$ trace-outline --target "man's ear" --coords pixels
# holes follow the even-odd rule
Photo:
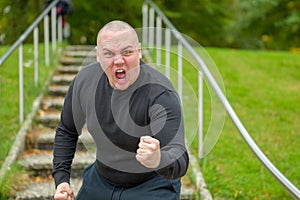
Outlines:
[[[141,43],[139,43],[139,58],[141,59],[142,58],[142,54]]]
[[[100,63],[100,57],[99,52],[97,48],[97,45],[95,48],[96,54],[97,62]]]

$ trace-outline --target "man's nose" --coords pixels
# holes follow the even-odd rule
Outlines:
[[[123,64],[124,62],[124,60],[122,54],[116,54],[114,60],[114,64]]]

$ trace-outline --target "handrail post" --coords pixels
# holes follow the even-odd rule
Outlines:
[[[21,124],[24,120],[24,92],[23,75],[23,44],[21,43],[19,47],[19,120]]]
[[[58,38],[58,42],[62,42],[63,38],[63,30],[62,17],[60,14],[58,17],[57,26]]]
[[[39,65],[38,60],[38,51],[39,39],[39,35],[38,37],[39,30],[37,26],[34,30],[34,78],[35,86],[39,85],[38,84],[38,69]]]
[[[182,80],[183,74],[182,56],[182,44],[179,40],[178,42],[178,53],[177,51],[178,59],[178,84],[177,82],[178,86],[178,93],[181,100],[183,96]]]
[[[154,14],[155,16],[154,11],[154,9],[152,8],[150,8],[149,19],[149,46],[150,50],[152,50],[154,42]]]
[[[203,121],[204,123],[203,114],[204,110],[203,109],[203,100],[204,102],[203,93],[203,75],[201,71],[199,69],[198,74],[198,158],[201,158],[203,155]]]
[[[156,64],[159,65],[161,64],[161,49],[162,33],[162,22],[160,16],[157,16],[156,19]]]
[[[47,14],[44,18],[44,40],[45,56],[45,62],[46,66],[49,66],[50,64],[50,60],[49,56],[50,58],[49,47],[49,17]]]
[[[166,48],[165,57],[165,63],[166,67],[165,72],[166,77],[170,79],[170,56],[171,40],[171,33],[170,29],[167,28],[165,31],[165,44]]]
[[[142,20],[143,26],[143,44],[145,45],[147,44],[148,30],[148,5],[144,3],[142,7],[143,21]]]
[[[56,7],[53,7],[51,10],[51,24],[52,36],[51,34],[52,38],[52,51],[55,52],[56,50]]]

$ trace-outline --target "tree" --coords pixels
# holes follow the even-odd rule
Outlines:
[[[300,25],[300,2],[295,0],[257,0],[247,1],[237,0],[235,4],[234,17],[231,24],[230,33],[235,39],[233,39],[231,45],[238,48],[263,49],[287,49],[293,46],[300,45],[299,37]]]
[[[167,16],[177,28],[180,31],[188,35],[198,41],[203,45],[218,46],[225,46],[223,33],[227,26],[230,12],[228,12],[228,8],[224,9],[227,5],[229,1],[227,0],[202,0],[196,2],[192,0],[181,1],[171,0],[161,0],[157,2],[163,10]]]
[[[25,0],[1,0],[0,5],[0,44],[11,44],[17,40],[19,36],[23,33],[34,20],[40,12],[39,8],[33,6],[39,6],[38,0],[33,1]],[[3,38],[2,42],[1,43],[1,38]]]
[[[115,19],[124,20],[131,24],[132,26],[137,27],[141,27],[142,18],[141,9],[143,2],[134,0],[128,0],[124,3],[120,4],[120,1],[103,0],[99,1],[91,0],[89,1],[73,1],[74,10],[73,15],[67,16],[67,21],[71,24],[72,30],[71,37],[69,40],[70,43],[75,44],[95,44],[96,40],[96,36],[100,28],[107,22]]]
[[[188,35],[204,46],[232,47],[236,48],[255,49],[287,49],[294,47],[300,46],[300,1],[296,0],[253,0],[249,1],[241,0],[200,0],[196,1],[192,0],[179,1],[175,0],[153,0],[162,10],[179,31]],[[133,26],[137,28],[141,27],[142,19],[142,15],[141,11],[143,2],[134,0],[127,0],[126,3],[115,2],[110,0],[99,0],[79,1],[73,1],[74,10],[73,14],[66,17],[71,26],[71,36],[68,41],[72,44],[95,44],[96,36],[99,29],[104,24],[111,20],[116,19],[124,20],[128,22]],[[40,0],[0,0],[0,44],[12,44],[35,19],[41,13],[43,5]],[[6,37],[2,41],[4,33]]]

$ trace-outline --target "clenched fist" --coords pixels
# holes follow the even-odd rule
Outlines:
[[[161,158],[160,141],[156,139],[149,136],[142,136],[138,145],[139,148],[137,150],[136,159],[143,165],[148,168],[155,168],[159,166]]]
[[[74,200],[74,195],[72,190],[71,189],[69,184],[65,182],[60,184],[57,187],[56,192],[54,198],[56,200]]]

